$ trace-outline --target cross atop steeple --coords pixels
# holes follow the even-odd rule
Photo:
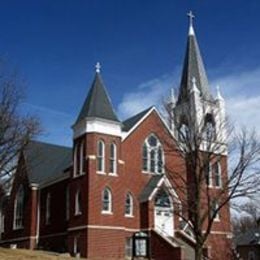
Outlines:
[[[195,17],[192,12],[193,11],[189,11],[187,14],[187,15],[189,18],[190,26],[194,25],[193,24],[193,20]]]
[[[193,15],[192,11],[189,11],[187,14],[187,15],[189,18],[189,35],[194,35],[193,22],[194,17],[195,19],[194,13]]]

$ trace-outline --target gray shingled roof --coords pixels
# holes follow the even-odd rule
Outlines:
[[[68,176],[68,174],[63,171],[71,165],[72,157],[72,149],[68,147],[45,143],[37,141],[33,141],[29,143],[29,144],[24,153],[26,164],[26,168],[28,172],[28,175],[30,183],[36,183],[40,185],[49,182]]]
[[[153,175],[144,188],[141,193],[139,197],[140,202],[144,202],[148,200],[150,196],[153,191],[157,186],[159,182],[164,175],[160,174],[162,175]]]
[[[200,92],[204,100],[212,101],[213,99],[210,93],[209,85],[205,69],[195,34],[189,34],[187,44],[185,58],[183,68],[181,81],[180,88],[180,93],[178,99],[178,104],[184,101],[184,102],[188,100],[189,91],[191,90],[192,86],[192,78],[195,77],[196,81],[196,85]]]
[[[154,107],[148,107],[150,108],[146,109],[143,111],[127,119],[123,122],[123,131],[128,131],[140,120],[142,120],[140,119]]]
[[[260,227],[256,228],[253,228],[247,231],[246,232],[235,237],[235,243],[238,245],[260,245]]]
[[[110,99],[108,95],[100,74],[100,73],[97,72],[96,74],[90,90],[85,101],[77,119],[76,122],[77,123],[83,119],[88,118],[86,117],[100,118],[109,120],[119,122],[119,121],[115,113]]]

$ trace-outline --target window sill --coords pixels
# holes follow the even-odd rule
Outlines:
[[[82,212],[78,212],[74,214],[74,216],[78,216],[82,215]]]
[[[162,175],[166,173],[164,172],[160,172],[162,173],[157,172],[153,172],[147,171],[142,170],[143,175],[144,174],[151,175]]]
[[[118,177],[118,174],[116,173],[108,173],[109,177],[110,176]]]
[[[211,189],[215,189],[219,190],[222,189],[222,186],[218,186],[208,185],[208,188]]]
[[[85,175],[85,172],[83,172],[79,174],[73,176],[74,179],[77,178],[81,177]]]
[[[113,215],[113,212],[109,211],[101,211],[101,214],[106,215]]]
[[[106,175],[106,173],[105,172],[97,171],[96,173],[100,175]]]
[[[129,215],[125,214],[125,217],[128,218],[134,218],[134,215]]]
[[[13,230],[17,231],[15,230],[21,230],[25,228],[22,226],[20,227],[13,227]]]

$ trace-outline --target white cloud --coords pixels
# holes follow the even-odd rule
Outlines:
[[[255,128],[258,133],[260,134],[260,75],[260,68],[256,68],[251,70],[243,70],[245,71],[238,70],[229,75],[226,75],[215,78],[212,82],[212,86],[220,85],[226,101],[227,109],[227,113],[230,117],[232,121],[236,124],[250,128]]]
[[[125,93],[121,102],[118,106],[117,111],[120,118],[124,119],[135,114],[140,112],[148,107],[153,105],[158,106],[162,104],[163,100],[170,92],[170,88],[176,88],[176,81],[174,75],[177,75],[177,70],[172,74],[164,75],[158,78],[150,80],[142,84],[137,87],[136,91]]]
[[[228,68],[223,67],[221,71],[222,71],[222,75],[214,77],[214,78],[211,82],[211,86],[215,87],[216,85],[220,85],[224,95],[228,96],[242,94],[250,96],[250,95],[255,94],[260,95],[260,67],[248,70],[250,69],[243,69],[245,70],[238,69],[230,73],[224,71],[228,71]]]
[[[234,122],[240,125],[249,127],[250,128],[255,128],[260,134],[260,68],[255,68],[255,69],[242,72],[238,70],[230,75],[226,75],[222,73],[222,75],[214,78],[211,82],[211,86],[220,85],[226,102],[227,113]],[[122,101],[119,105],[117,110],[119,115],[123,118],[133,115],[152,105],[159,106],[162,102],[163,97],[169,96],[169,89],[172,87],[176,87],[176,79],[180,79],[177,68],[172,75],[165,75],[156,79],[154,79],[144,83],[137,87],[136,91],[126,93],[124,96]],[[214,89],[212,89],[213,93]]]
[[[260,134],[260,113],[259,115],[260,107],[260,95],[251,97],[239,96],[235,96],[228,99],[227,100],[227,112],[231,119],[236,124],[247,127],[247,128],[251,129],[255,128],[258,133]]]

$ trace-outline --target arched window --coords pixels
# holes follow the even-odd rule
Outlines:
[[[15,198],[14,209],[14,229],[18,229],[23,227],[24,211],[24,190],[22,184],[19,188]]]
[[[116,174],[116,168],[117,164],[116,166],[117,154],[117,148],[115,144],[113,143],[111,144],[110,145],[110,151],[109,166],[109,173]]]
[[[163,189],[158,192],[157,193],[155,199],[155,206],[165,208],[169,208],[171,207],[171,203],[170,198],[167,192]]]
[[[47,193],[46,200],[46,208],[45,217],[46,225],[50,224],[50,212],[51,208],[50,210],[51,202],[51,197],[50,193]]]
[[[211,209],[211,217],[215,216],[214,217],[214,221],[220,221],[219,206],[218,202],[215,200],[213,200],[211,206],[212,204]]]
[[[207,185],[210,187],[212,187],[212,166],[210,162],[208,164],[207,162],[206,171],[206,175],[205,173],[206,177],[205,175]]]
[[[109,188],[106,187],[103,191],[102,194],[102,213],[111,213],[112,211],[112,194]]]
[[[164,163],[164,155],[163,150],[161,144],[158,139],[154,135],[150,135],[145,141],[142,148],[143,164],[142,170],[146,172],[156,173],[158,174],[163,173],[164,169],[163,165]]]
[[[186,123],[182,123],[179,128],[178,130],[178,134],[179,140],[180,141],[184,143],[188,143],[190,141],[189,138],[189,129]]]
[[[212,114],[208,114],[210,113],[206,114],[204,123],[203,134],[202,132],[204,140],[208,141],[212,141],[215,140],[216,135],[215,128],[215,122],[213,117]]]
[[[78,144],[75,144],[74,149],[73,159],[74,165],[73,163],[74,169],[74,175],[75,177],[78,173]]]
[[[97,171],[99,172],[103,172],[101,173],[105,172],[105,145],[103,141],[99,140],[97,146]]]
[[[84,158],[84,153],[85,143],[83,140],[80,145],[80,173],[78,174],[84,174],[84,169],[85,171],[84,167],[85,163],[83,162],[85,161]]]
[[[80,190],[77,190],[75,197],[75,215],[79,215],[82,214],[82,199]]]
[[[222,186],[221,171],[221,166],[220,162],[216,162],[213,166],[213,170],[215,185],[216,187],[220,187]]]
[[[144,143],[143,148],[143,169],[144,171],[148,171],[148,148],[146,143]]]
[[[126,194],[125,207],[125,216],[133,216],[133,198],[131,194],[129,193]]]

